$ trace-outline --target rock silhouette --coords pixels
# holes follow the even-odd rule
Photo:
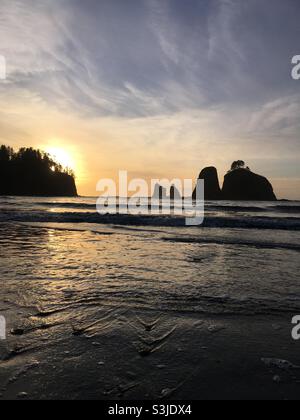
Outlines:
[[[43,152],[29,148],[20,149],[16,154],[11,148],[4,146],[0,146],[0,195],[23,196],[64,196],[77,197],[77,192],[74,175],[71,170],[64,169],[47,154]]]
[[[176,187],[175,185],[172,185],[169,190],[166,188],[158,184],[156,184],[154,188],[153,198],[159,200],[167,200],[168,198],[172,200],[178,200],[182,199],[181,193],[180,192]]]
[[[182,199],[182,197],[180,192],[176,186],[172,185],[170,191],[170,196],[171,200],[178,200]]]
[[[229,172],[225,177],[222,191],[223,199],[226,200],[255,201],[276,201],[277,199],[274,193],[273,188],[270,182],[264,177],[256,174],[247,169],[240,168]]]
[[[220,200],[222,199],[222,195],[219,182],[217,169],[214,167],[207,167],[202,170],[200,174],[198,179],[203,180],[204,180],[205,190],[205,200]],[[196,197],[196,188],[193,193],[193,198],[195,201]]]
[[[157,200],[162,200],[166,199],[167,195],[166,189],[161,186],[162,185],[156,184],[154,188],[153,196],[152,197]]]
[[[271,184],[265,177],[255,174],[246,166],[244,161],[237,161],[232,164],[231,169],[224,178],[224,182],[222,190],[221,190],[219,182],[217,169],[214,167],[208,167],[203,169],[200,174],[198,179],[204,180],[205,190],[205,200],[250,201],[277,201],[277,199]],[[193,199],[196,200],[196,188],[193,193]]]

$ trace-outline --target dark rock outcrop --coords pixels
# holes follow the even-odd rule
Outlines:
[[[176,187],[177,186],[173,185],[168,189],[158,184],[156,184],[154,188],[153,198],[159,200],[167,200],[168,198],[172,200],[178,200],[182,199],[180,192]]]
[[[251,201],[276,201],[277,199],[274,193],[273,188],[270,182],[264,177],[256,174],[247,169],[237,169],[229,172],[225,177],[223,186],[222,195],[224,200]]]
[[[71,171],[65,170],[48,155],[40,151],[32,149],[21,149],[16,154],[11,148],[4,146],[0,146],[0,195],[23,196],[64,196],[77,197],[77,192],[74,175]]]
[[[204,169],[203,169],[200,174],[198,179],[203,180],[204,180],[205,192],[205,200],[220,200],[222,197],[222,195],[219,182],[217,169],[214,167],[208,167]],[[196,199],[196,188],[193,193],[193,199]]]
[[[172,185],[170,191],[170,196],[171,200],[181,200],[182,198],[180,191],[175,187],[177,186]]]
[[[0,195],[15,196],[34,196],[73,197],[77,197],[77,190],[74,177],[66,173],[54,172],[53,173],[43,174],[45,176],[39,177],[32,173],[21,174],[16,177],[14,175],[11,177],[9,182],[5,182],[1,176],[0,182]]]
[[[157,200],[162,200],[166,199],[167,195],[166,189],[161,186],[162,185],[156,184],[154,188],[154,190],[152,198],[156,199]]]

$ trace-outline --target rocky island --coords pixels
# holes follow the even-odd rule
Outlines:
[[[277,199],[271,184],[265,177],[253,173],[246,165],[244,161],[234,161],[229,172],[225,176],[222,189],[220,188],[217,169],[214,167],[209,167],[202,170],[198,179],[204,180],[205,184],[205,200],[217,200],[240,201],[277,201]],[[192,197],[195,198],[195,190]]]
[[[205,200],[221,200],[222,198],[222,193],[219,182],[217,169],[214,167],[207,167],[202,170],[198,178],[198,179],[203,180],[204,180],[205,188]],[[193,199],[196,199],[196,189],[193,193]]]
[[[0,146],[0,196],[58,196],[77,197],[77,191],[74,174],[70,169],[65,169],[51,158],[48,154],[31,148],[23,148],[16,152],[11,148],[6,146]]]

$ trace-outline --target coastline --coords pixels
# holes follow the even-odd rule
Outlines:
[[[286,369],[267,365],[262,359],[271,358],[287,360],[296,365],[300,365],[300,357],[297,349],[298,343],[291,340],[291,314],[287,314],[283,317],[232,317],[228,316],[206,317],[189,314],[181,315],[170,313],[140,312],[134,314],[125,312],[121,315],[117,315],[119,319],[108,327],[104,321],[80,336],[74,336],[71,328],[54,327],[39,333],[42,346],[21,352],[23,339],[15,337],[9,344],[20,345],[20,354],[1,362],[1,399],[12,400],[26,394],[26,399],[52,399],[139,400],[252,400],[290,400],[299,398],[300,382],[300,371],[296,369]],[[160,320],[151,332],[146,331],[141,322],[151,324],[159,316]],[[149,343],[154,342],[153,352],[148,354],[141,352],[140,348],[145,347],[145,342]]]
[[[1,275],[3,279],[0,312],[7,319],[7,341],[0,341],[0,400],[30,399],[39,400],[153,400],[238,400],[242,399],[299,400],[300,365],[299,342],[292,339],[292,318],[300,313],[299,292],[299,231],[296,227],[300,207],[292,202],[290,213],[283,204],[264,208],[258,203],[243,203],[242,215],[236,203],[228,204],[229,210],[212,202],[210,212],[218,212],[214,219],[215,227],[192,229],[175,225],[164,225],[161,217],[153,216],[156,225],[145,225],[142,218],[119,218],[95,216],[87,207],[93,205],[93,200],[12,199],[1,202],[0,243],[2,254]],[[268,230],[260,222],[260,210],[271,223]],[[230,225],[219,224],[226,212]],[[247,217],[252,219],[252,229],[244,223]],[[243,227],[233,227],[240,219],[244,221]],[[277,359],[288,361],[290,365],[280,364]],[[296,219],[290,223],[292,213]]]

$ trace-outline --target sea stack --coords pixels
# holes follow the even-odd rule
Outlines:
[[[172,185],[170,189],[170,196],[171,200],[181,200],[182,198],[181,194],[177,187],[173,185]]]
[[[173,185],[168,189],[158,184],[156,184],[154,188],[154,192],[153,193],[152,198],[159,200],[167,200],[168,198],[172,200],[181,200],[182,198],[181,194],[177,187]]]
[[[154,188],[153,194],[152,197],[153,198],[157,200],[165,200],[167,196],[167,190],[165,188],[158,184],[156,184]]]
[[[204,180],[205,194],[205,200],[220,200],[222,197],[222,195],[219,182],[217,169],[214,167],[207,167],[202,170],[200,174],[198,179],[203,180]],[[196,190],[194,190],[193,195],[193,199],[196,199]]]
[[[252,172],[247,168],[239,168],[229,172],[225,177],[223,187],[222,194],[224,200],[247,201],[277,201],[273,188],[270,182],[264,177],[256,174]]]

